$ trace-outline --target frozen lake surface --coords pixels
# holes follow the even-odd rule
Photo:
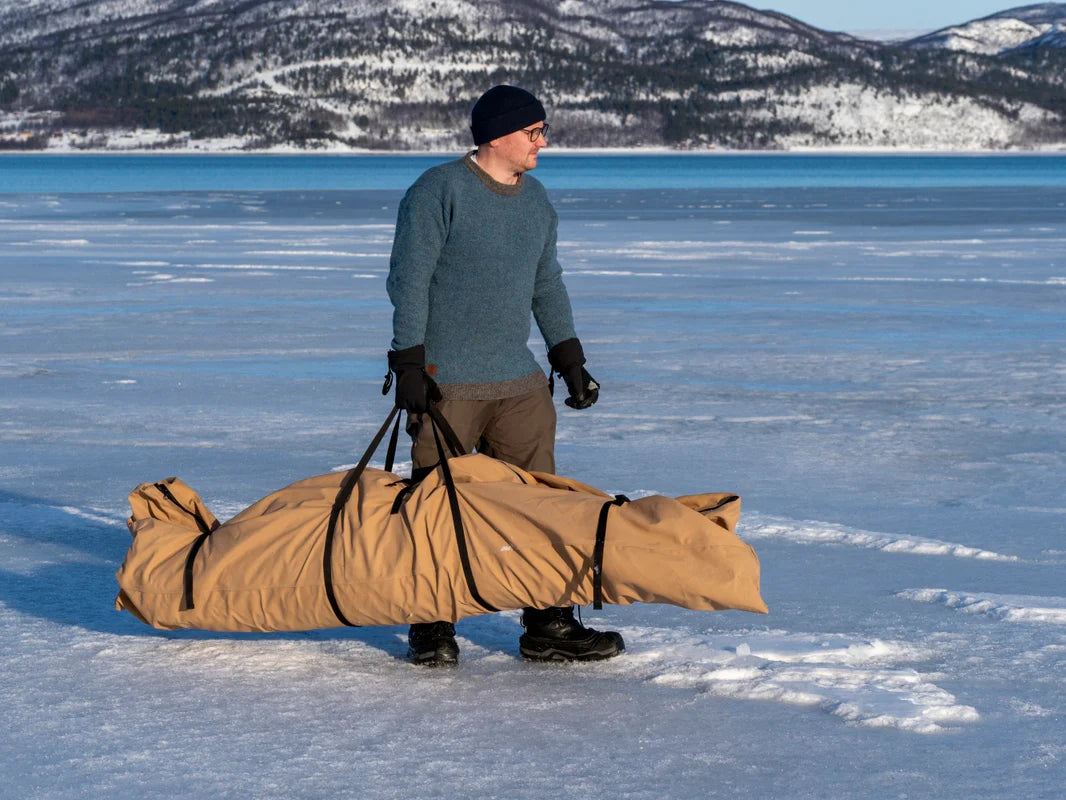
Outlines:
[[[1066,188],[557,189],[561,255],[590,372],[604,385],[599,403],[587,412],[559,408],[558,470],[608,491],[629,494],[731,491],[745,498],[739,533],[759,552],[769,616],[697,613],[665,606],[609,607],[584,618],[624,633],[628,655],[599,665],[544,667],[519,661],[517,614],[497,614],[460,623],[461,669],[429,672],[405,664],[405,629],[391,627],[266,636],[158,632],[113,609],[114,575],[128,545],[126,494],[138,483],[178,474],[223,518],[293,480],[352,464],[388,410],[380,391],[392,317],[383,286],[399,192],[394,190],[0,195],[0,697],[7,721],[0,745],[5,797],[31,798],[212,796],[225,797],[816,797],[1061,798],[1066,767]]]

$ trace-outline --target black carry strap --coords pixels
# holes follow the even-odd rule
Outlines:
[[[457,492],[444,449],[438,431],[440,427],[439,422],[443,420],[443,416],[435,409],[431,408],[430,414],[435,442],[448,496],[462,569],[471,595],[476,602],[489,612],[496,612],[500,610],[486,601],[480,594],[477,588],[470,562],[464,527],[462,521]]]
[[[466,451],[454,430],[443,415],[436,406],[429,406],[428,414],[432,421],[443,437],[453,457],[457,457],[466,454]]]
[[[614,499],[605,503],[601,508],[597,526],[593,556],[593,608],[597,610],[602,609],[603,603],[602,577],[603,559],[607,524],[609,511],[613,506],[617,506],[629,501],[626,495],[616,495]]]
[[[187,555],[183,571],[183,591],[181,604],[178,610],[190,610],[195,609],[193,589],[193,570],[196,557],[211,532],[206,532],[199,535],[193,542]]]
[[[397,415],[386,453],[386,458],[384,466],[384,471],[388,472],[392,472],[394,464],[397,449],[400,426],[400,417]],[[389,423],[386,420],[386,425]]]
[[[384,423],[375,435],[360,461],[347,475],[342,483],[332,506],[324,543],[323,572],[327,598],[336,617],[344,626],[357,627],[345,617],[338,604],[333,584],[333,552],[337,523],[362,474],[382,440],[390,424],[395,420],[386,456],[385,471],[392,471],[397,446],[400,425],[399,408],[394,406]],[[453,455],[465,455],[465,450],[451,427],[436,407],[430,406],[428,413],[434,427],[434,433],[444,473],[460,548],[461,561],[472,593],[476,600],[490,610],[498,610],[484,603],[477,593],[470,570],[463,531],[453,484],[437,431],[441,431]]]
[[[398,438],[399,423],[398,408],[394,406],[384,423],[375,435],[360,461],[347,475],[342,483],[332,506],[324,543],[323,567],[326,595],[332,609],[339,621],[346,626],[357,627],[344,616],[338,605],[333,584],[333,547],[337,522],[359,479],[394,419],[396,423],[390,440],[386,463],[386,471],[391,471]]]
[[[190,509],[181,504],[176,497],[164,483],[160,482],[154,485],[164,496],[168,500],[181,510],[192,516],[201,532],[192,544],[186,558],[183,571],[183,588],[181,604],[178,610],[190,610],[195,608],[193,596],[193,569],[196,556],[209,535],[220,526],[217,520],[211,525],[194,509]]]

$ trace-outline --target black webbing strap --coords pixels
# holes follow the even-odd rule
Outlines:
[[[616,495],[614,499],[605,503],[601,508],[597,526],[593,556],[593,608],[597,610],[602,609],[603,603],[602,576],[604,550],[608,515],[611,508],[629,501],[625,495]]]
[[[466,454],[466,451],[454,430],[443,415],[436,406],[430,406],[428,413],[432,421],[443,437],[453,457],[457,457]]]
[[[327,599],[338,620],[345,626],[357,627],[344,616],[337,602],[333,582],[333,546],[338,520],[358,481],[395,417],[397,424],[390,442],[389,462],[394,457],[396,440],[398,436],[399,408],[394,407],[373,439],[356,467],[349,471],[341,485],[331,510],[324,543],[323,570]],[[387,463],[387,471],[391,467],[391,463]]]
[[[394,498],[390,511],[390,516],[399,513],[401,507],[408,497],[418,484],[414,481],[400,481],[403,484],[400,490]]]
[[[183,591],[181,604],[178,610],[190,610],[195,609],[193,589],[193,570],[196,556],[211,532],[201,533],[193,542],[185,560],[183,575]]]
[[[392,472],[395,460],[398,442],[398,438],[400,426],[400,417],[397,413],[396,419],[387,449],[386,456],[386,460],[384,466],[384,471],[388,472]]]
[[[193,542],[185,561],[183,572],[183,586],[182,599],[178,610],[190,610],[194,608],[193,593],[193,569],[196,556],[209,535],[220,526],[217,520],[211,525],[194,509],[190,509],[181,504],[176,497],[165,484],[160,482],[155,484],[156,488],[172,503],[178,508],[193,517],[201,533]]]
[[[438,431],[439,427],[438,418],[443,419],[439,412],[434,414],[435,409],[431,409],[430,417],[433,425],[433,432],[440,464],[444,479],[454,526],[460,560],[464,575],[471,595],[475,601],[489,612],[496,612],[500,610],[487,602],[478,591],[470,562],[464,527],[462,521],[456,488]]]

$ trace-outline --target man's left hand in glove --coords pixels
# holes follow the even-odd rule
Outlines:
[[[548,359],[553,371],[565,380],[569,395],[565,401],[567,406],[577,409],[585,409],[597,402],[600,387],[584,367],[585,359],[580,341],[576,338],[571,338],[557,344],[548,351]]]

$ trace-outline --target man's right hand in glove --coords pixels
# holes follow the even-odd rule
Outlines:
[[[441,400],[440,390],[425,369],[425,348],[422,344],[409,348],[387,352],[389,368],[395,375],[395,402],[397,407],[413,414],[425,413],[431,404]]]

